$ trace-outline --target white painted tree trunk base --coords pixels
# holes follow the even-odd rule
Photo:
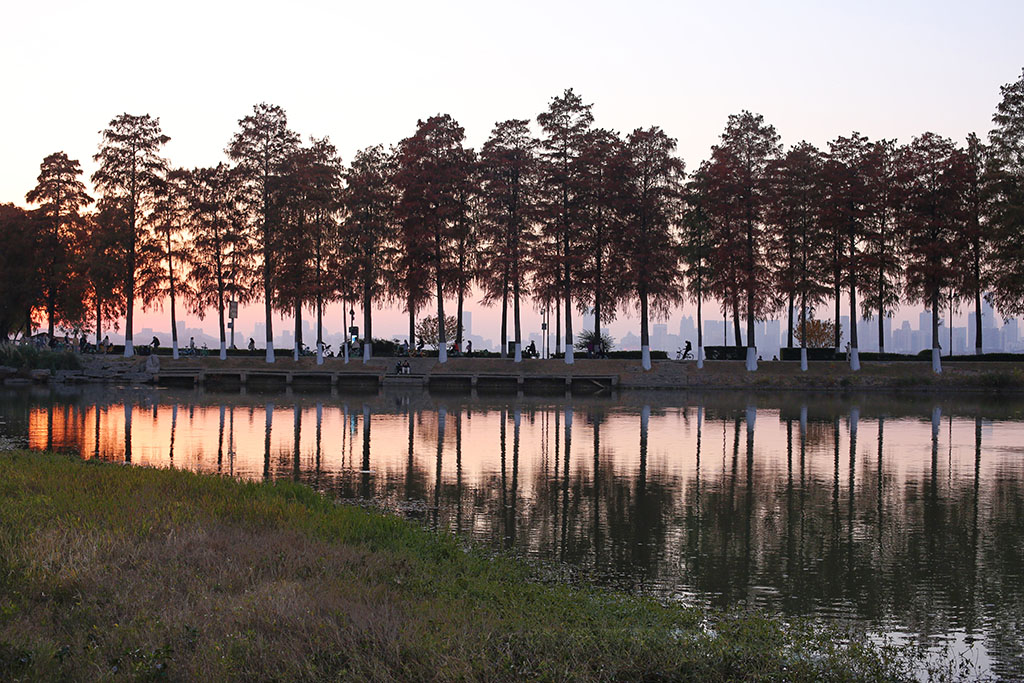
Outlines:
[[[316,361],[317,365],[323,365],[324,361],[323,350],[323,344],[320,342],[318,342],[317,347],[317,352]]]
[[[124,357],[128,358],[134,356],[133,342],[131,339],[126,339],[124,347]]]
[[[372,356],[372,343],[368,342],[363,345],[362,352],[362,359],[364,364],[368,363],[368,362]]]
[[[746,358],[746,370],[750,372],[757,371],[758,367],[757,362],[757,356],[756,347],[747,347]]]
[[[859,371],[861,368],[859,358],[859,352],[856,347],[852,347],[850,351],[850,367],[852,371]]]
[[[566,349],[565,356],[565,364],[570,365],[574,364],[574,350],[572,345],[568,344]]]
[[[293,360],[297,362],[299,359],[301,354],[301,350],[300,345],[298,341],[296,341],[293,348]]]
[[[443,344],[439,346],[438,362],[442,364],[446,363],[448,359],[446,345],[447,344]]]
[[[697,351],[697,368],[701,370],[704,366],[704,350],[703,346],[698,346]]]
[[[275,362],[275,356],[273,344],[273,340],[268,340],[266,348],[266,362],[271,364]]]
[[[344,345],[343,355],[344,357],[344,363],[348,365],[350,358],[349,346],[347,342]]]
[[[520,341],[515,344],[514,363],[522,363],[522,346]]]
[[[179,359],[179,349],[177,340],[172,340],[172,358],[175,360]]]
[[[938,374],[942,374],[941,361],[941,354],[940,349],[936,348],[932,348],[932,368],[934,373]]]
[[[219,356],[220,360],[226,360],[227,356],[227,349],[225,341],[220,341],[220,347]]]
[[[801,366],[801,371],[807,372],[808,368],[808,356],[806,347],[801,347],[801,360],[800,358]]]
[[[649,345],[644,345],[641,350],[642,354],[642,366],[644,370],[650,370],[652,366],[651,361],[650,349]]]

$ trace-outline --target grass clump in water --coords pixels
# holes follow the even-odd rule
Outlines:
[[[113,677],[230,680],[722,680],[805,681],[900,680],[910,678],[917,661],[905,650],[873,646],[812,627],[745,612],[722,614],[609,592],[540,582],[524,563],[463,548],[452,536],[432,533],[396,517],[334,503],[304,486],[289,483],[257,484],[184,472],[97,464],[54,455],[14,452],[0,455],[0,678],[93,680]]]

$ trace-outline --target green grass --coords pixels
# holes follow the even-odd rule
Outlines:
[[[185,472],[99,464],[55,455],[21,452],[0,453],[0,680],[192,679],[219,680],[648,680],[780,680],[907,680],[918,661],[908,650],[877,646],[805,623],[792,623],[750,612],[719,613],[542,580],[521,561],[466,547],[450,535],[432,533],[396,517],[334,503],[304,486],[289,483],[255,484]]]

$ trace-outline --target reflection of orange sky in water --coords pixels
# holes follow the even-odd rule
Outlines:
[[[299,468],[304,474],[317,470],[317,434],[319,421],[319,474],[359,473],[362,468],[364,416],[362,403],[324,405],[320,410],[314,405],[301,405],[297,422],[294,402],[252,405],[181,405],[32,408],[29,421],[29,446],[40,450],[49,446],[78,451],[82,456],[124,461],[126,453],[126,426],[130,417],[130,461],[136,464],[234,474],[251,480],[264,477],[268,411],[270,415],[269,473],[272,478],[292,476],[297,425],[299,436]],[[490,407],[447,412],[441,463],[441,479],[447,483],[456,479],[457,422],[461,420],[461,478],[464,483],[482,483],[501,472],[500,432],[502,409]],[[646,477],[688,481],[696,474],[697,407],[657,409],[649,417]],[[534,485],[555,469],[555,449],[564,458],[565,410],[529,406],[521,412],[518,459],[520,494],[530,496]],[[931,475],[931,419],[891,418],[884,421],[883,468],[896,485]],[[600,464],[621,477],[636,478],[640,467],[641,415],[637,409],[600,409]],[[409,412],[371,414],[371,469],[374,477],[401,477],[408,469]],[[745,462],[746,428],[742,414],[733,419],[704,420],[702,430],[701,477],[714,477],[732,470],[733,450]],[[944,477],[974,477],[975,420],[958,417],[942,418],[938,431],[938,470]],[[756,415],[754,464],[761,473],[785,476],[787,469],[787,426],[777,410],[759,410]],[[981,476],[988,478],[1012,461],[1018,467],[1024,424],[1001,422],[984,426]],[[811,422],[808,433],[804,473],[810,480],[831,481],[835,473],[835,447],[833,422]],[[592,477],[594,466],[594,424],[588,407],[574,410],[571,429],[570,476],[575,479]],[[436,476],[439,414],[436,410],[413,411],[413,466]],[[855,477],[878,470],[878,418],[858,419]],[[839,418],[839,471],[844,487],[850,476],[850,417]],[[514,408],[506,409],[506,467],[511,467],[514,433]],[[794,459],[799,456],[799,420],[792,420]]]

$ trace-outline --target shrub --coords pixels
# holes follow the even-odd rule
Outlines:
[[[589,347],[596,348],[598,342],[600,342],[602,350],[607,354],[613,350],[615,345],[615,340],[606,332],[601,333],[600,340],[593,330],[583,330],[577,337],[573,347],[579,351],[587,351]]]
[[[31,345],[20,345],[5,343],[0,345],[0,365],[28,370],[32,369],[67,370],[81,369],[81,364],[77,355],[70,351],[55,351],[48,348],[41,349]]]

